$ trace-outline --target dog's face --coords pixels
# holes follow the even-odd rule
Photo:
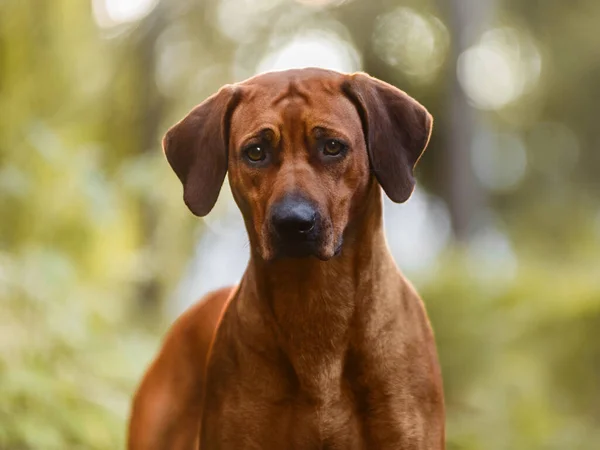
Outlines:
[[[340,252],[345,229],[364,200],[369,183],[377,179],[391,199],[398,202],[406,200],[414,188],[413,168],[425,147],[431,131],[431,117],[421,105],[396,88],[362,74],[348,75],[317,69],[303,69],[260,75],[237,85],[227,86],[200,105],[167,133],[163,142],[167,158],[184,185],[184,199],[194,214],[203,216],[209,212],[215,202],[226,171],[234,197],[243,215],[253,250],[264,259],[314,256],[326,261]]]
[[[331,258],[341,248],[343,232],[353,203],[360,201],[370,178],[369,164],[360,118],[354,105],[331,80],[313,79],[286,82],[276,86],[277,81],[268,78],[255,80],[251,87],[253,96],[247,99],[243,96],[232,115],[229,143],[228,173],[232,191],[246,221],[252,244],[258,247],[263,258],[268,259],[281,256],[305,256],[312,255],[324,260]]]

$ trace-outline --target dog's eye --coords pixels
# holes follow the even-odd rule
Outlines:
[[[266,157],[266,153],[261,146],[255,145],[254,145],[245,149],[245,154],[248,159],[253,162],[258,162],[263,161]]]
[[[331,139],[326,141],[323,148],[323,152],[327,155],[330,156],[334,156],[338,155],[343,151],[344,147],[344,145],[340,142],[334,139]]]

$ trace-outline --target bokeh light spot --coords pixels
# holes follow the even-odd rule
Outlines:
[[[92,0],[93,15],[96,22],[101,28],[106,28],[126,23],[138,21],[150,13],[158,3],[158,0]]]
[[[344,72],[351,72],[360,69],[360,56],[354,47],[348,42],[339,37],[336,33],[316,30],[302,33],[295,36],[284,46],[265,56],[258,65],[257,73],[307,67],[317,67]]]
[[[446,28],[439,19],[429,15],[423,15],[410,8],[400,7],[391,12],[381,16],[377,20],[373,38],[374,51],[386,62],[401,71],[415,82],[426,83],[432,81],[439,71],[443,63],[448,46],[448,33]]]
[[[531,38],[515,29],[506,27],[489,30],[483,34],[479,42],[462,53],[459,57],[457,63],[457,73],[460,84],[471,102],[475,107],[485,110],[494,110],[499,109],[515,101],[532,88],[539,79],[541,68],[541,56]]]

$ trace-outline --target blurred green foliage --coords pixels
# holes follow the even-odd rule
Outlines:
[[[600,288],[598,280],[600,264],[597,258],[576,264],[554,260],[522,258],[518,277],[508,283],[498,275],[482,279],[466,269],[467,264],[459,253],[449,256],[442,264],[444,268],[430,285],[422,287],[421,292],[426,301],[435,330],[443,369],[448,415],[448,449],[593,449],[600,443],[600,417],[598,413],[600,394],[597,381],[600,358],[600,346],[594,338],[600,325]]]
[[[160,152],[160,138],[166,127],[223,84],[253,71],[262,54],[282,43],[272,39],[304,29],[307,23],[334,31],[353,44],[365,70],[414,92],[433,111],[438,129],[448,128],[448,113],[443,100],[451,67],[448,5],[429,1],[263,1],[258,9],[230,0],[161,2],[140,20],[106,25],[99,18],[102,1],[0,1],[0,253],[0,449],[122,449],[130,397],[172,317],[164,311],[202,227],[183,207],[180,187]],[[510,269],[500,264],[483,267],[474,261],[465,242],[451,243],[423,281],[417,282],[436,330],[447,395],[449,450],[600,449],[600,255],[599,134],[596,106],[600,93],[600,56],[596,28],[600,14],[600,3],[594,0],[560,1],[487,1],[496,12],[495,25],[511,26],[532,37],[542,58],[542,72],[534,88],[512,103],[477,115],[491,127],[514,136],[526,147],[527,173],[510,189],[482,188],[489,208],[512,243],[516,265]],[[416,31],[431,29],[443,58],[430,73],[425,63],[412,73],[410,64],[395,62],[392,50],[370,46],[372,33],[384,33],[379,16],[394,10],[394,21],[417,16]],[[422,182],[432,193],[445,197],[443,180],[451,169],[443,158],[448,138],[438,132],[422,165]],[[416,66],[420,62],[410,43],[404,50]],[[227,22],[236,11],[246,22]]]

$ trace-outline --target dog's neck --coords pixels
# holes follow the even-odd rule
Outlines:
[[[328,380],[333,384],[341,375],[343,357],[349,345],[352,330],[360,329],[361,325],[357,321],[364,320],[363,315],[376,308],[372,294],[381,279],[389,276],[390,271],[397,270],[386,244],[383,227],[381,191],[377,185],[368,195],[374,197],[365,203],[370,209],[355,215],[356,219],[349,224],[344,236],[344,245],[340,254],[328,261],[321,261],[316,258],[291,259],[266,262],[256,255],[251,256],[248,268],[240,286],[244,293],[240,297],[247,303],[238,305],[242,320],[252,320],[256,328],[263,330],[266,336],[265,343],[275,342],[278,349],[286,354],[300,380],[306,375],[303,384],[315,384],[314,389],[318,390]],[[260,336],[254,337],[262,341]]]

